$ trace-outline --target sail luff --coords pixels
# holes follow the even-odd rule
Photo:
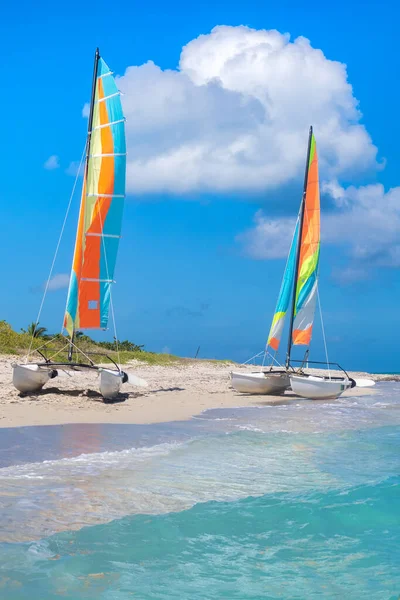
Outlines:
[[[102,329],[107,328],[111,288],[122,224],[122,216],[125,193],[126,156],[124,119],[120,97],[115,81],[109,68],[97,52],[94,91],[92,99],[88,132],[87,156],[74,256],[64,326],[71,335],[74,330],[91,328]]]
[[[296,296],[297,284],[300,262],[300,257],[303,232],[305,209],[307,188],[310,159],[310,155],[313,136],[313,129],[311,125],[309,132],[309,135],[304,179],[303,194],[300,209],[300,214],[299,233],[296,254],[296,261],[294,273],[294,278],[292,292],[292,298],[290,320],[290,325],[288,335],[288,341],[286,361],[286,367],[289,367],[290,362],[292,343],[292,337],[294,324],[296,305]]]
[[[88,129],[86,141],[86,154],[84,168],[84,177],[82,189],[80,210],[79,212],[77,232],[71,273],[64,322],[64,327],[69,334],[71,339],[68,356],[68,360],[72,361],[74,334],[75,332],[77,304],[73,301],[77,295],[77,288],[82,260],[82,253],[84,241],[83,234],[84,219],[86,195],[86,185],[89,161],[91,135],[93,123],[93,115],[95,99],[98,64],[100,56],[99,49],[96,48],[94,60],[90,105],[88,123]]]

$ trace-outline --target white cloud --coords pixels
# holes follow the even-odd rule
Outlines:
[[[83,175],[83,163],[79,163],[78,161],[71,161],[69,165],[65,171],[65,173],[74,177]]]
[[[69,274],[61,273],[62,274],[57,274],[52,277],[49,283],[48,290],[51,291],[55,291],[60,289],[67,288],[69,284],[70,276]]]
[[[51,155],[45,162],[43,166],[44,166],[45,169],[50,170],[54,170],[59,168],[60,166],[59,161],[59,157],[56,155]]]
[[[367,268],[359,266],[349,266],[342,269],[337,268],[333,270],[332,275],[335,280],[342,285],[347,285],[368,279],[371,274]]]
[[[236,241],[240,243],[243,247],[245,254],[256,259],[272,259],[281,258],[287,256],[294,231],[296,219],[288,217],[279,219],[269,218],[264,214],[262,210],[256,212],[254,219],[255,223],[254,227],[236,236]]]
[[[208,35],[199,36],[182,49],[178,70],[163,70],[151,62],[138,66],[130,66],[118,80],[127,121],[128,168],[127,185],[129,192],[138,193],[166,192],[183,194],[195,191],[240,192],[272,189],[297,179],[304,169],[308,127],[313,123],[318,143],[321,169],[325,178],[331,180],[347,173],[377,168],[376,148],[364,126],[359,123],[360,116],[344,64],[327,59],[321,50],[313,48],[307,39],[300,37],[291,42],[289,36],[273,30],[256,30],[245,27],[218,26]]]
[[[332,275],[343,283],[365,279],[374,267],[400,267],[400,187],[393,188],[386,192],[380,183],[357,188],[352,186],[345,189],[335,183],[322,186],[325,191],[330,193],[337,206],[336,210],[321,213],[321,239],[323,244],[332,244],[346,247],[351,263],[340,273],[337,269]],[[255,226],[236,237],[242,245],[244,253],[254,258],[261,259],[279,258],[287,256],[294,227],[295,218],[270,218],[262,211],[258,211],[255,216]]]
[[[323,223],[323,240],[328,243],[343,244],[348,245],[350,257],[359,264],[367,264],[371,266],[400,267],[400,187],[393,188],[386,192],[382,184],[375,184],[357,188],[352,186],[342,190],[342,197],[340,201],[343,208],[325,217]]]

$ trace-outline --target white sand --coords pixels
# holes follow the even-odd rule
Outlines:
[[[31,425],[42,425],[76,423],[152,423],[188,419],[208,409],[250,406],[261,406],[267,404],[298,402],[299,398],[290,393],[280,396],[265,396],[243,395],[236,392],[230,386],[229,373],[233,370],[252,371],[255,367],[245,367],[236,365],[203,361],[189,361],[170,366],[150,366],[137,361],[123,367],[148,381],[149,388],[137,388],[125,384],[122,388],[122,398],[120,402],[109,404],[104,403],[98,391],[98,382],[95,374],[78,373],[70,377],[65,375],[49,381],[40,393],[29,396],[21,396],[12,384],[12,364],[17,357],[0,357],[0,427],[15,427]],[[346,392],[343,396],[354,396],[374,393],[374,388],[354,388]],[[363,373],[350,373],[354,377],[369,377],[376,380],[385,379],[385,376],[373,376]]]

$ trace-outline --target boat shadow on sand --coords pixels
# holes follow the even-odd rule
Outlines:
[[[47,387],[39,391],[26,393],[22,392],[18,392],[18,397],[22,399],[29,399],[33,401],[40,400],[41,397],[45,397],[49,395],[61,396],[66,396],[78,398],[79,397],[86,398],[93,401],[110,404],[122,403],[129,399],[134,399],[146,396],[150,393],[171,392],[183,391],[187,388],[177,387],[159,388],[151,390],[147,390],[147,392],[120,392],[116,398],[112,399],[105,399],[99,391],[85,388],[75,389],[63,389],[56,387]]]
[[[48,395],[65,396],[86,398],[93,401],[110,404],[122,403],[131,398],[136,398],[144,396],[145,394],[138,392],[129,392],[119,393],[117,397],[113,399],[105,399],[99,391],[84,388],[78,389],[62,389],[55,387],[49,387],[33,393],[25,393],[19,392],[18,397],[28,399],[37,400]]]

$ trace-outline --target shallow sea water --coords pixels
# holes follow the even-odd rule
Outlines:
[[[26,428],[3,430],[0,439],[0,597],[8,600],[65,598],[138,599],[291,599],[344,598],[398,600],[400,593],[400,385],[384,383],[376,386],[376,395],[322,402],[300,401],[288,405],[209,411],[189,422],[139,426],[92,425]]]

